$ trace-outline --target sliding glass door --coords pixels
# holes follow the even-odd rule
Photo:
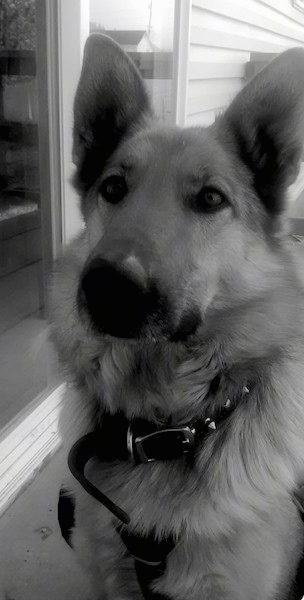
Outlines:
[[[41,0],[0,0],[0,383],[0,429],[32,402],[50,391],[56,383],[53,355],[46,336],[46,281],[48,270],[60,240],[60,194],[56,186],[55,171],[60,170],[55,157],[59,155],[58,120],[56,113],[56,55],[57,51],[56,28],[56,14],[49,2]]]

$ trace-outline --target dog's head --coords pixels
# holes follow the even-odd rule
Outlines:
[[[285,203],[286,190],[296,177],[302,153],[304,100],[304,50],[293,49],[280,56],[241,91],[224,114],[209,128],[175,128],[155,123],[143,82],[134,65],[118,46],[106,36],[93,35],[86,44],[83,67],[74,105],[74,160],[77,170],[75,182],[82,196],[82,209],[86,224],[90,250],[79,284],[78,305],[82,318],[89,319],[99,332],[120,338],[152,337],[158,339],[182,340],[199,329],[209,316],[253,298],[271,285],[271,273],[275,273],[275,242]]]

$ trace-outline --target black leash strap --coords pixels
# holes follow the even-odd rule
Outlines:
[[[79,439],[73,446],[68,455],[68,465],[70,470],[73,475],[86,491],[98,501],[102,504],[115,516],[124,524],[129,524],[130,520],[129,515],[112,501],[87,479],[85,475],[85,466],[92,457],[100,455],[100,432],[96,431],[88,434]]]
[[[134,535],[127,526],[130,522],[130,516],[112,501],[87,479],[85,472],[85,467],[90,459],[97,456],[101,457],[103,447],[99,430],[81,437],[73,446],[68,456],[68,465],[72,474],[87,492],[108,509],[121,523],[116,528],[129,553],[133,557],[136,575],[145,600],[168,600],[163,595],[155,593],[151,588],[152,583],[164,573],[166,566],[166,557],[174,547],[175,543],[172,536],[158,541],[153,532],[147,536]],[[68,529],[64,524],[62,519],[64,510],[63,501],[69,502],[62,493],[58,513],[60,526],[66,540],[70,545],[70,527],[73,520],[74,506],[70,504],[69,508],[72,512]],[[126,451],[123,445],[120,453],[116,443],[114,450],[109,443],[105,434],[104,460],[113,460],[113,451],[115,451],[115,459]]]
[[[159,540],[153,531],[146,535],[134,534],[127,525],[131,522],[129,515],[112,501],[89,481],[85,474],[85,468],[89,460],[94,457],[98,457],[101,461],[133,460],[135,464],[161,459],[168,460],[186,455],[194,449],[194,434],[188,426],[166,428],[159,433],[153,424],[138,421],[131,430],[129,422],[121,415],[105,417],[102,429],[88,434],[79,439],[73,446],[68,457],[68,465],[72,474],[87,492],[103,505],[120,521],[120,525],[114,525],[129,554],[133,557],[136,575],[145,600],[169,600],[162,595],[154,592],[151,588],[153,582],[164,574],[168,553],[176,546],[172,536]],[[64,522],[66,517],[65,505],[70,501],[62,493],[58,513],[61,529],[66,540],[70,544],[70,521],[67,527]],[[70,502],[69,508],[74,514],[74,507]]]
[[[138,419],[131,423],[121,414],[111,415],[105,414],[101,430],[94,431],[80,438],[71,448],[68,458],[68,465],[72,474],[87,492],[103,505],[122,522],[127,525],[131,520],[126,512],[112,501],[89,481],[85,475],[85,466],[91,458],[97,457],[102,461],[108,462],[132,460],[134,464],[159,460],[170,460],[181,457],[193,452],[195,445],[194,430],[189,426],[169,427],[158,430],[155,424]]]
[[[151,584],[165,573],[167,555],[173,550],[175,543],[173,536],[169,536],[158,541],[153,531],[148,536],[140,536],[132,533],[129,528],[119,524],[116,528],[130,555],[134,558],[136,575],[142,591],[145,600],[165,600],[164,596],[151,590]]]
[[[294,600],[302,600],[304,593],[304,551],[302,551],[302,555],[299,562],[297,570],[296,577],[294,584]],[[295,491],[293,496],[293,500],[298,509],[303,523],[304,523],[304,484]]]

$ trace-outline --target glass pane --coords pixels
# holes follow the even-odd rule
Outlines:
[[[141,0],[110,0],[90,0],[90,32],[99,32],[107,34],[120,44],[133,60],[139,69],[144,79],[152,100],[155,112],[162,121],[172,123],[174,119],[173,114],[172,75],[173,53],[174,9],[174,0],[150,0],[145,2]]]
[[[35,0],[0,0],[0,378],[1,384],[0,407],[0,428],[4,425],[31,401],[44,392],[53,384],[53,359],[45,339],[45,292],[44,285],[47,245],[51,232],[44,227],[42,236],[42,225],[46,208],[41,201],[41,189],[45,190],[45,165],[43,173],[40,167],[40,147],[49,142],[45,137],[45,128],[41,131],[39,118],[40,104],[37,57],[45,62],[43,66],[46,71],[45,50],[39,47],[39,40],[45,33],[36,34],[37,13]],[[39,20],[39,27],[46,25]]]

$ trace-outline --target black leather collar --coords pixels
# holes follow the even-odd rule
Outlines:
[[[194,458],[196,449],[208,435],[217,430],[220,423],[228,417],[235,407],[235,403],[227,399],[224,405],[211,417],[181,425],[169,425],[161,427],[152,422],[141,419],[136,419],[129,421],[121,412],[111,416],[108,412],[104,415],[101,428],[86,435],[77,441],[72,448],[68,457],[68,464],[71,471],[74,476],[88,493],[100,502],[122,522],[126,524],[130,523],[130,517],[90,482],[85,475],[85,466],[91,458],[96,457],[103,462],[124,461],[132,460],[134,464],[146,463],[154,461],[165,461],[179,459],[185,457],[191,462]],[[248,387],[242,387],[242,395],[250,393]]]

